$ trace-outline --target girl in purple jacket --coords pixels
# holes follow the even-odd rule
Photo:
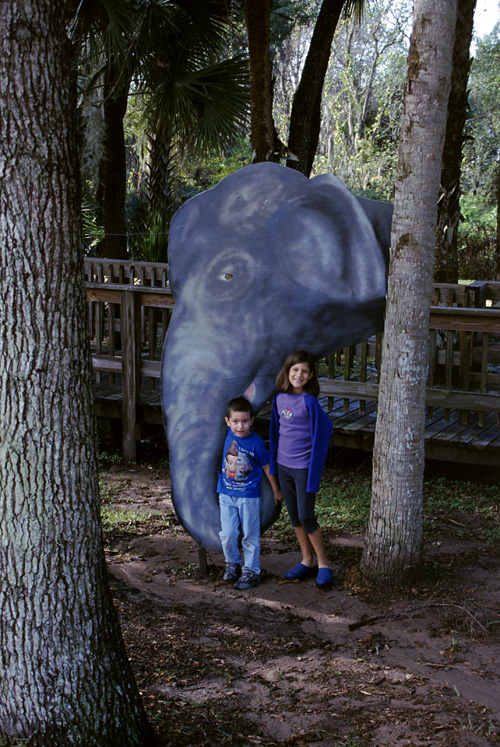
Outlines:
[[[286,573],[286,579],[303,579],[316,575],[316,586],[324,589],[332,587],[333,575],[324,548],[321,531],[318,525],[315,513],[315,500],[324,466],[333,428],[332,423],[318,402],[319,384],[316,373],[314,356],[305,351],[295,351],[288,356],[277,378],[278,393],[273,400],[270,434],[270,474],[277,474],[291,522],[296,534],[302,554],[302,561]],[[314,561],[314,555],[317,559],[317,566]]]

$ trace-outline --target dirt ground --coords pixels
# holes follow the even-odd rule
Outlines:
[[[262,584],[249,592],[238,591],[222,581],[223,555],[208,552],[208,576],[200,575],[197,544],[177,525],[170,498],[169,470],[147,466],[108,466],[101,475],[115,508],[132,509],[150,514],[149,530],[113,531],[105,538],[111,584],[132,666],[151,720],[160,733],[161,745],[213,746],[234,745],[303,745],[357,747],[392,745],[478,746],[500,744],[500,546],[479,541],[474,516],[442,517],[442,530],[426,549],[427,574],[423,585],[409,594],[393,589],[375,589],[366,584],[357,570],[362,550],[362,536],[325,534],[325,539],[339,584],[329,592],[317,591],[314,581],[286,582],[283,574],[300,559],[295,547],[287,546],[272,529],[262,542]],[[168,528],[154,529],[156,515],[170,518]]]

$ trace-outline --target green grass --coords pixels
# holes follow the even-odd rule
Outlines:
[[[101,506],[101,516],[104,535],[115,533],[134,535],[132,536],[157,533],[168,530],[175,531],[179,531],[180,527],[169,514],[148,512],[140,512],[133,509],[116,509],[110,505],[105,504]]]
[[[427,539],[433,535],[438,528],[443,529],[443,516],[457,535],[471,536],[471,531],[476,538],[491,542],[500,541],[500,493],[498,485],[488,485],[472,481],[464,481],[441,477],[431,477],[424,480],[423,492],[424,512],[424,535]],[[371,496],[371,473],[367,470],[327,468],[324,473],[320,490],[317,496],[316,511],[319,523],[323,530],[338,532],[361,533],[365,531],[369,517]],[[282,539],[293,539],[293,532],[285,509],[275,527]]]
[[[429,533],[434,529],[436,517],[444,517],[457,522],[455,526],[460,529],[460,517],[472,519],[478,525],[476,531],[479,538],[492,542],[500,540],[500,498],[498,485],[487,485],[471,481],[453,480],[439,477],[427,479],[424,483],[424,527]],[[471,534],[471,526],[463,527],[463,534]]]

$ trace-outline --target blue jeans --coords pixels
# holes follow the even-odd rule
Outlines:
[[[220,537],[226,562],[242,565],[244,570],[248,570],[260,575],[260,509],[261,501],[260,497],[234,497],[219,493],[219,498],[221,525]],[[244,564],[243,564],[240,549],[240,537],[244,556]]]

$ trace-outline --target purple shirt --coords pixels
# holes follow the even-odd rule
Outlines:
[[[305,393],[299,394],[289,394],[279,393],[276,399],[279,418],[279,435],[277,457],[277,462],[283,466],[295,469],[309,468],[312,447],[312,443],[309,413],[305,403]]]

